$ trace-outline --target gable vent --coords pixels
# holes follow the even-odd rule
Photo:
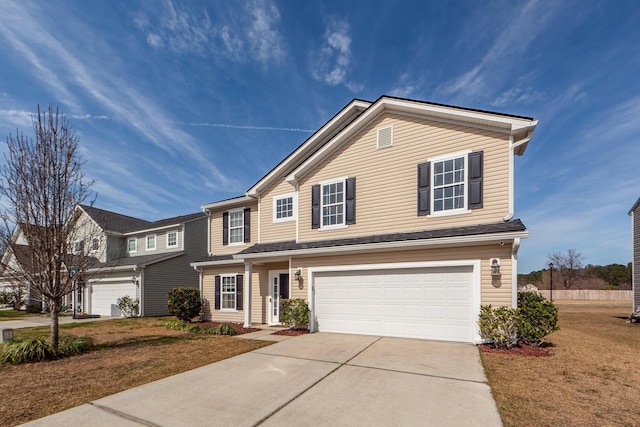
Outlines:
[[[383,128],[377,130],[377,148],[384,148],[389,147],[393,145],[393,133],[392,126],[387,127]]]

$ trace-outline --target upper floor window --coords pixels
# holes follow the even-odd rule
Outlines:
[[[242,210],[238,210],[229,212],[229,244],[244,243],[243,231],[244,227],[243,219],[244,215]]]
[[[177,236],[177,232],[175,231],[173,232],[168,232],[167,235],[167,247],[170,248],[174,248],[178,246]]]
[[[92,252],[96,252],[99,250],[100,240],[100,239],[96,237],[97,238],[93,238],[91,244],[91,250]]]
[[[328,229],[344,227],[349,224],[355,224],[355,177],[334,180],[323,182],[317,185],[312,186],[312,228]]]
[[[129,238],[127,244],[129,253],[133,253],[137,252],[137,240],[134,236],[133,238]]]
[[[294,219],[294,197],[291,193],[287,195],[274,197],[274,207],[273,218],[274,222],[280,222],[289,221]]]
[[[155,235],[150,235],[146,236],[146,250],[155,250],[156,248],[156,235],[154,234]]]
[[[222,214],[222,235],[223,245],[237,245],[250,242],[250,230],[251,208],[242,208],[231,210]]]
[[[83,250],[84,244],[83,240],[78,240],[74,242],[73,250],[75,254],[78,254],[82,252]]]
[[[431,159],[427,162],[418,165],[418,215],[426,215],[435,216],[465,213],[472,209],[483,208],[483,151],[452,154]]]

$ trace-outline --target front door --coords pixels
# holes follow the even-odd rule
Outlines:
[[[288,271],[285,270],[281,271],[269,271],[269,316],[268,323],[272,325],[280,323],[280,303],[282,298],[289,298],[289,276]]]

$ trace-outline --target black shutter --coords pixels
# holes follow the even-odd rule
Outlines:
[[[279,276],[280,290],[280,297],[284,299],[289,299],[290,295],[289,294],[289,274],[280,274]]]
[[[215,276],[215,297],[214,306],[215,310],[220,310],[221,306],[221,278],[219,275]]]
[[[425,162],[427,163],[418,164],[418,175],[417,179],[418,183],[418,216],[422,216],[430,214],[430,162]]]
[[[222,232],[223,236],[223,245],[228,245],[229,235],[229,214],[228,212],[224,212],[222,217],[223,227]]]
[[[237,275],[236,278],[236,309],[239,310],[243,310],[243,276],[241,275]]]
[[[312,191],[312,229],[320,228],[320,185],[313,185],[311,189]]]
[[[483,154],[482,150],[477,152],[473,152],[468,155],[469,171],[468,175],[469,177],[468,183],[469,187],[468,201],[469,209],[483,208]]]
[[[345,224],[356,224],[355,213],[355,177],[346,179],[346,195],[345,199],[346,203],[346,213]]]
[[[244,242],[246,243],[250,242],[250,208],[245,208],[244,211]]]

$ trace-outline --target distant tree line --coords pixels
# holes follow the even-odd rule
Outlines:
[[[541,289],[549,289],[550,277],[549,263],[553,266],[553,289],[600,289],[623,290],[631,289],[632,279],[632,262],[625,265],[616,263],[603,266],[589,264],[583,265],[583,256],[574,249],[570,249],[565,253],[556,253],[548,255],[548,263],[546,268],[525,274],[518,274],[518,286],[521,287],[531,283]]]

